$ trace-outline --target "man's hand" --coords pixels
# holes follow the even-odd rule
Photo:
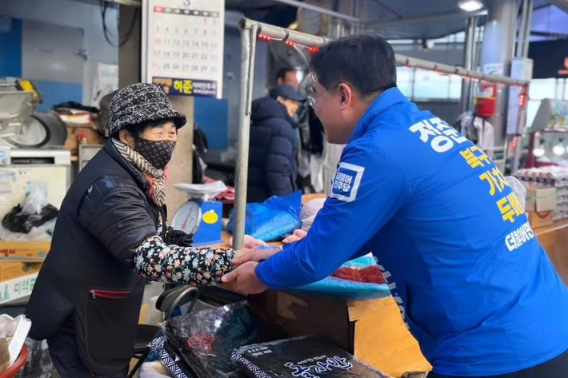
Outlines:
[[[245,247],[245,248],[235,251],[235,253],[233,259],[233,265],[235,265],[234,262],[235,260],[239,261],[241,258],[255,250],[254,248]]]
[[[244,295],[258,294],[263,292],[268,289],[258,278],[255,271],[259,263],[252,261],[250,261],[240,266],[231,272],[222,277],[222,282],[225,283],[234,282],[233,287],[236,291]]]
[[[267,259],[282,250],[278,247],[269,247],[264,249],[244,249],[240,250],[235,253],[235,257],[232,261],[233,266],[237,267],[244,264],[248,262],[258,262]]]
[[[244,243],[243,247],[247,249],[253,249],[259,247],[267,247],[268,245],[267,243],[261,240],[256,239],[249,235],[244,235]],[[234,247],[233,242],[233,237],[231,237],[230,240],[229,244]]]
[[[302,239],[307,236],[307,232],[303,230],[299,229],[298,229],[294,231],[293,234],[287,237],[282,241],[284,245],[285,244],[290,244],[298,241]]]

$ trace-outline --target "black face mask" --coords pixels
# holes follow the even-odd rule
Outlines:
[[[176,145],[175,141],[164,140],[162,141],[152,141],[140,138],[135,141],[135,151],[145,158],[151,165],[157,169],[163,170],[171,159],[174,150]]]

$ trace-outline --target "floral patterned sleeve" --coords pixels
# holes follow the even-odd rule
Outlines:
[[[165,244],[160,236],[152,236],[145,240],[136,250],[135,265],[135,271],[146,280],[195,285],[214,285],[221,282],[221,277],[232,269],[232,261],[235,252],[231,249],[199,247],[184,247]]]

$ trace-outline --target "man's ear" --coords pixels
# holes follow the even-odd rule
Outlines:
[[[341,107],[348,107],[351,103],[353,99],[353,92],[351,88],[351,87],[344,83],[341,83],[338,87],[338,93],[340,94],[341,98]]]

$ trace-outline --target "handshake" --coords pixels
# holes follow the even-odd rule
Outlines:
[[[242,294],[257,294],[264,291],[268,288],[260,281],[256,275],[256,268],[259,263],[269,258],[282,250],[282,247],[272,247],[263,241],[259,240],[245,234],[244,248],[236,252],[232,262],[234,270],[228,273],[222,278],[222,282],[227,283],[233,282],[233,288],[238,292]],[[296,230],[294,233],[283,240],[283,244],[289,244],[300,240],[308,234],[302,230]]]
[[[244,248],[236,252],[232,262],[235,267],[247,262],[252,261],[260,262],[267,259],[276,253],[281,251],[282,247],[271,247],[264,241],[256,239],[248,235],[244,235]],[[304,238],[308,232],[298,229],[291,235],[285,238],[282,242],[284,244],[290,244],[298,241]],[[231,237],[230,243],[232,246],[233,240]]]

